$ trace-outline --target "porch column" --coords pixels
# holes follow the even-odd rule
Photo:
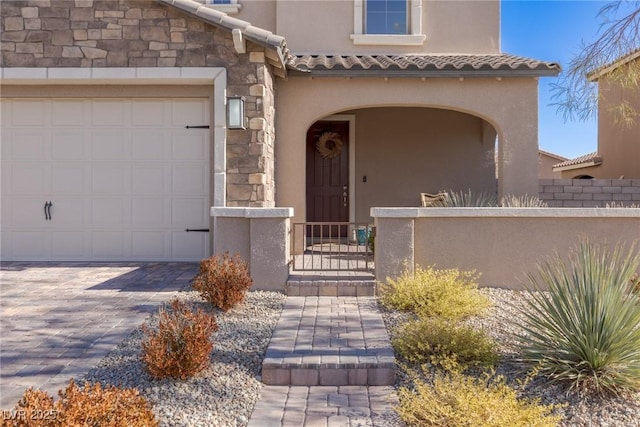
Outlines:
[[[514,108],[513,114],[507,114],[500,124],[502,132],[499,132],[498,141],[498,193],[500,197],[507,195],[533,195],[538,196],[539,191],[538,174],[538,129],[537,98],[529,102],[522,102],[522,108]]]
[[[415,265],[414,254],[415,241],[414,230],[415,219],[419,208],[395,208],[392,213],[388,213],[390,208],[371,208],[370,213],[373,218],[376,229],[376,235],[374,256],[375,268],[375,277],[377,281],[384,282],[388,278],[396,279],[405,272],[413,273]]]
[[[238,254],[249,264],[250,274],[254,281],[253,289],[270,290],[284,290],[289,271],[290,249],[290,219],[293,215],[293,208],[253,208],[211,207],[211,214],[213,218],[214,236],[214,255],[221,254],[227,251],[232,254]]]

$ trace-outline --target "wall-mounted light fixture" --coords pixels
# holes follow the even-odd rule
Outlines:
[[[241,96],[228,96],[227,99],[227,129],[246,129],[245,122],[244,106],[245,98]]]

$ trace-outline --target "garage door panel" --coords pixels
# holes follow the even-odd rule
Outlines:
[[[84,259],[88,251],[85,244],[85,233],[81,231],[66,230],[64,231],[55,231],[51,233],[51,242],[52,252],[55,253],[58,260],[71,260]]]
[[[81,164],[57,164],[52,168],[51,179],[51,189],[52,193],[65,195],[72,194],[85,194],[85,177],[87,173],[84,166]]]
[[[174,199],[172,202],[172,218],[171,223],[176,226],[181,227],[181,226],[194,228],[195,226],[200,227],[204,226],[206,228],[208,220],[207,213],[207,208],[203,200],[199,199]]]
[[[33,161],[45,161],[48,157],[48,145],[49,137],[41,132],[25,131],[13,131],[5,137],[3,133],[2,146],[6,145],[9,152],[3,154],[16,160]]]
[[[140,260],[155,259],[164,259],[170,257],[167,253],[167,248],[170,243],[165,241],[166,239],[164,234],[151,231],[147,232],[143,231],[134,231],[132,234],[132,258]]]
[[[51,118],[52,126],[71,126],[78,127],[83,121],[85,108],[88,104],[85,100],[75,99],[66,100],[62,99],[56,99],[51,104]]]
[[[164,194],[166,189],[165,185],[165,171],[166,167],[158,166],[160,167],[134,167],[132,171],[132,190],[134,195],[143,195]]]
[[[94,258],[97,259],[113,260],[126,259],[129,254],[124,250],[128,232],[114,231],[102,232],[98,231],[92,233],[92,253]]]
[[[166,133],[145,131],[147,132],[137,131],[131,133],[131,141],[132,151],[131,156],[134,161],[147,160],[170,160],[171,158],[166,149]]]
[[[207,184],[207,169],[204,165],[198,164],[183,164],[185,165],[174,166],[172,169],[172,187],[171,189],[174,194],[181,195],[202,194],[206,192]]]
[[[165,112],[167,108],[167,103],[150,100],[146,101],[142,100],[137,100],[132,102],[131,106],[132,112],[132,124],[135,126],[163,126],[166,121],[167,116]]]
[[[125,193],[127,190],[127,184],[130,167],[123,165],[112,164],[110,165],[103,165],[96,167],[91,171],[92,179],[92,191],[94,194],[105,195],[119,195]]]
[[[10,107],[11,111],[10,120],[10,125],[18,127],[24,126],[35,127],[45,127],[50,123],[49,114],[48,115],[50,103],[42,100],[43,99],[31,99],[27,100],[15,100]]]
[[[3,202],[4,207],[9,211],[9,218],[3,218],[3,221],[8,220],[17,227],[43,226],[46,219],[45,218],[44,206],[46,201],[45,196],[40,197],[26,198],[15,198],[9,201]],[[3,227],[3,232],[5,231],[5,227]]]
[[[91,223],[96,227],[121,227],[129,222],[126,219],[126,201],[122,199],[99,199],[92,201],[91,214]]]
[[[130,121],[126,119],[128,118],[130,109],[129,102],[115,99],[113,100],[95,100],[92,102],[91,123],[96,126],[124,126]]]
[[[16,230],[8,233],[9,235],[9,243],[11,250],[11,254],[18,259],[29,260],[46,260],[49,254],[50,236],[44,233],[33,231],[26,231]]]
[[[87,203],[85,199],[81,198],[73,198],[55,197],[49,210],[51,214],[50,225],[49,223],[50,228],[53,228],[61,226],[66,227],[81,227],[86,224],[85,215],[85,207]]]
[[[51,150],[51,158],[55,160],[68,161],[82,161],[85,157],[85,138],[84,131],[80,130],[70,131],[69,129],[64,131],[55,131],[52,133]]]
[[[24,195],[28,194],[39,195],[49,193],[50,187],[50,168],[45,165],[37,163],[24,163],[20,162],[10,166],[12,175],[11,184],[11,190],[13,194],[20,195]]]
[[[132,201],[132,225],[137,228],[154,227],[165,224],[166,223],[164,206],[165,202],[162,198],[151,199],[147,198],[137,198]]]
[[[172,232],[172,251],[171,258],[177,260],[195,260],[203,257],[199,254],[206,253],[207,240],[208,234],[206,233],[192,232]]]
[[[174,133],[172,140],[172,155],[174,159],[190,161],[194,160],[196,161],[204,159],[207,152],[208,132],[196,130],[185,135],[184,133]]]
[[[172,105],[172,115],[171,125],[178,127],[183,127],[188,124],[195,125],[205,125],[209,123],[209,112],[208,103],[204,100],[176,100]]]
[[[92,148],[92,159],[97,160],[124,160],[128,158],[126,148],[129,143],[129,135],[123,131],[118,131],[96,130],[93,135]]]

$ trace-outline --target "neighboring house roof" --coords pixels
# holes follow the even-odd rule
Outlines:
[[[565,161],[566,162],[559,163],[553,166],[553,172],[576,169],[587,167],[600,165],[602,162],[602,157],[596,152],[592,152],[576,158]]]
[[[161,3],[174,7],[205,22],[214,26],[231,32],[234,38],[234,45],[242,43],[242,37],[275,52],[277,55],[265,55],[270,63],[280,71],[276,74],[282,75],[286,75],[286,64],[289,54],[285,38],[269,31],[252,25],[249,22],[228,16],[226,13],[213,9],[193,0],[155,0]]]
[[[539,154],[542,155],[549,157],[550,157],[559,161],[562,162],[569,160],[565,157],[549,152],[543,150],[539,150]]]
[[[392,75],[405,76],[443,77],[526,76],[556,76],[560,71],[560,66],[555,63],[544,62],[533,59],[503,53],[501,54],[439,54],[413,55],[300,55],[292,58],[289,64],[290,68],[298,72],[316,75],[346,75],[351,76]]]
[[[591,81],[596,81],[603,76],[624,65],[640,57],[640,48],[618,58],[612,62],[601,67],[597,69],[592,72],[588,73],[587,78]]]

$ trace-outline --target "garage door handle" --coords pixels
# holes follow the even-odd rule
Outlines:
[[[46,202],[45,202],[44,206],[45,220],[51,220],[51,213],[50,209],[52,205],[52,202],[50,201]]]
[[[191,229],[187,228],[186,230],[185,228],[185,232],[208,232],[211,230],[207,229]]]

